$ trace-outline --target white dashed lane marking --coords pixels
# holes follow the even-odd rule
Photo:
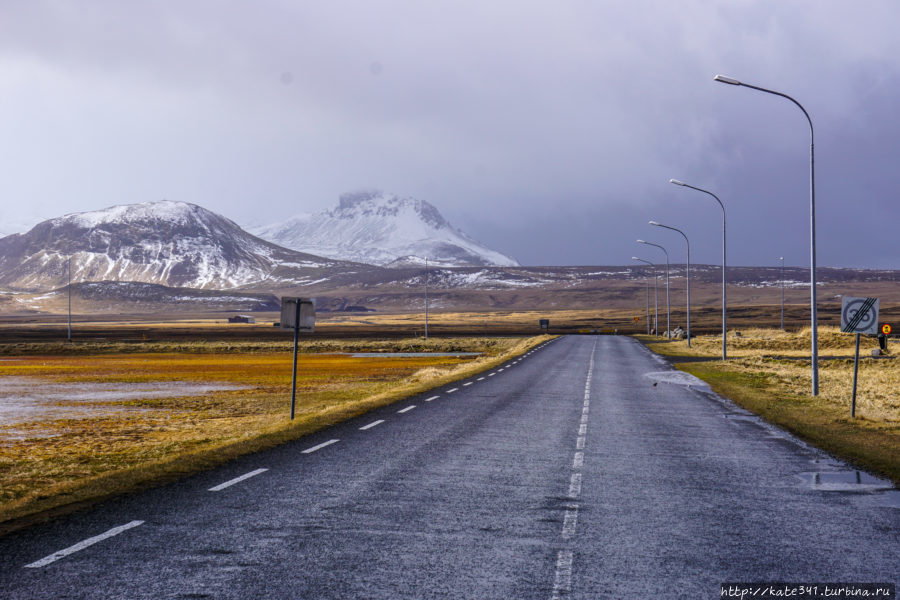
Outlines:
[[[475,382],[470,382],[472,381],[468,382],[467,382],[463,384],[464,388],[466,386],[469,386],[473,384]]]
[[[424,400],[426,401],[424,402],[430,402],[439,398],[441,396],[433,396]]]
[[[220,491],[233,485],[267,471],[268,469],[264,468],[260,468],[235,478],[208,489],[213,492]]]
[[[448,389],[446,393],[448,394],[456,392],[460,388],[453,388],[449,390]]]
[[[359,428],[362,431],[364,431],[372,428],[380,424],[385,422],[383,419],[381,420],[377,420],[364,426]]]
[[[333,439],[317,445],[302,451],[303,454],[307,454],[312,453],[333,444],[338,442],[338,439]]]
[[[35,562],[25,565],[25,568],[39,568],[50,564],[64,557],[79,551],[106,539],[113,537],[135,527],[142,525],[145,521],[136,520],[128,523],[111,529],[99,535],[84,540],[74,545],[62,550],[56,552]]]
[[[412,410],[417,407],[415,406],[417,405],[411,405],[407,407],[398,411],[396,411],[400,414],[402,414]]]

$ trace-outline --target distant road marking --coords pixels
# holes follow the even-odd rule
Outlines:
[[[481,381],[485,379],[485,377],[481,376],[483,377],[479,377],[477,380],[477,381]]]
[[[489,374],[488,377],[492,377],[496,375],[496,372],[493,372]]]
[[[578,498],[581,492],[582,482],[582,473],[578,472],[579,473],[573,473],[570,480],[570,485],[568,493],[568,497],[574,499]]]
[[[441,396],[433,396],[431,397],[426,399],[425,402],[429,402],[437,399]]]
[[[562,537],[567,540],[572,538],[575,533],[577,524],[578,508],[578,504],[572,504],[567,507],[564,517],[564,520],[562,530]]]
[[[219,491],[240,482],[260,474],[269,470],[265,468],[260,468],[228,481],[208,489],[213,492]]]
[[[583,450],[585,446],[585,437],[583,436],[579,436],[576,441],[576,449],[581,450]]]
[[[575,453],[573,461],[573,469],[579,469],[583,467],[584,457],[584,452],[579,451]]]
[[[475,382],[470,382],[472,381],[468,382],[467,382],[463,384],[464,388],[466,386],[469,386],[473,384]]]
[[[360,430],[364,431],[372,428],[386,421],[383,420],[377,420],[364,426],[359,428]]]
[[[499,372],[501,372],[505,370],[505,368],[500,368],[496,371]]]
[[[74,545],[62,550],[56,552],[46,557],[24,566],[24,568],[40,568],[50,564],[64,557],[79,551],[106,539],[117,535],[129,529],[142,525],[145,521],[136,520],[128,523],[111,529],[104,533],[84,540]]]
[[[560,594],[565,593],[567,597],[571,589],[573,554],[572,550],[559,550],[551,600],[558,600],[561,598]]]
[[[588,421],[588,414],[583,414],[581,418],[581,424],[586,424]]]
[[[583,408],[582,414],[587,415],[589,412],[589,406],[587,405],[586,404]]]
[[[453,388],[449,390],[448,389],[446,393],[448,394],[456,392],[460,388]]]
[[[586,435],[587,429],[587,424],[581,424],[579,428],[579,435],[582,436]]]
[[[302,451],[303,454],[307,454],[312,453],[323,448],[338,442],[338,439],[333,439],[317,445]]]
[[[407,407],[398,411],[396,411],[400,414],[405,413],[414,409],[415,407],[416,409],[416,405],[411,405]]]

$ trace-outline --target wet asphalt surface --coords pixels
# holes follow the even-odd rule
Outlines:
[[[279,448],[250,456],[168,486],[122,498],[0,539],[0,599],[108,598],[719,598],[721,583],[730,581],[809,582],[899,582],[900,570],[900,492],[791,438],[699,387],[647,375],[672,369],[632,339],[613,336],[573,336],[552,341],[512,364],[389,406]],[[130,528],[51,562],[41,559],[127,524]],[[251,472],[256,474],[215,492],[209,489]]]

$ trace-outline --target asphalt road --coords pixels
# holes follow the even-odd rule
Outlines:
[[[119,499],[0,539],[0,599],[108,598],[472,598],[719,598],[722,582],[899,582],[900,568],[900,494],[755,419],[699,386],[691,386],[633,339],[614,336],[559,338],[506,366],[368,414],[277,449],[250,456],[168,486]]]

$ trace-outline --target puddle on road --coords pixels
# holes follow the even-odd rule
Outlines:
[[[847,492],[868,492],[894,490],[894,486],[892,482],[875,477],[863,471],[853,470],[851,471],[827,471],[802,473],[797,476],[812,489],[822,491]]]
[[[654,381],[671,384],[699,388],[707,390],[710,389],[707,383],[692,375],[681,371],[661,371],[657,372],[644,373],[644,376]]]

